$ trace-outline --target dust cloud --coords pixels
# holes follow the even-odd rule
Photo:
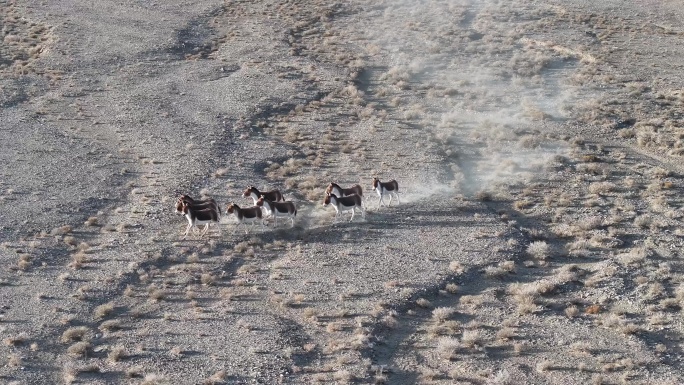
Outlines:
[[[379,79],[401,91],[398,108],[405,118],[411,120],[433,138],[435,145],[446,159],[444,166],[449,180],[436,180],[428,185],[405,183],[404,196],[409,201],[437,194],[445,195],[459,193],[469,196],[484,190],[499,190],[504,185],[532,182],[539,170],[553,160],[554,156],[566,154],[569,150],[565,142],[550,134],[549,127],[568,118],[573,105],[578,99],[577,91],[565,81],[577,66],[577,60],[561,56],[558,52],[538,44],[514,30],[502,29],[503,24],[495,22],[514,10],[499,2],[454,0],[450,1],[420,1],[386,2],[378,13],[377,23],[368,34],[372,46],[380,47],[389,54],[388,67]],[[400,90],[418,90],[418,98]],[[403,25],[395,20],[412,20]]]

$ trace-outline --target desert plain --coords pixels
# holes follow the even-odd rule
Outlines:
[[[677,1],[378,0],[150,1],[2,1],[0,10],[0,384],[684,384],[684,267],[682,263],[684,163],[684,11]],[[299,208],[295,222],[245,230],[224,210],[228,204],[253,205],[242,193],[248,185],[279,190]],[[219,227],[183,238],[187,220],[173,211],[179,194],[215,198],[223,211]],[[328,183],[363,186],[366,212],[334,221],[334,208],[322,205]],[[400,201],[381,207],[371,185],[372,177],[399,181]]]

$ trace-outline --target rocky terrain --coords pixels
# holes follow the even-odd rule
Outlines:
[[[331,2],[292,0],[240,1],[97,1],[21,2],[0,0],[0,262],[0,382],[10,384],[562,384],[682,384],[684,283],[682,194],[684,169],[684,47],[683,12],[677,1],[543,1],[452,0]],[[178,194],[213,197],[224,211],[228,204],[252,205],[242,194],[247,185],[279,190],[299,207],[295,225],[236,230],[236,219],[224,212],[218,229],[182,238],[188,221],[173,212]],[[334,222],[334,208],[322,204],[330,181],[364,187],[366,215]],[[381,207],[371,185],[372,177],[399,181],[400,201]]]

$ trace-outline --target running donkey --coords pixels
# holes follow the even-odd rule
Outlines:
[[[294,220],[297,214],[297,210],[295,205],[292,201],[274,202],[262,196],[256,201],[256,206],[264,207],[269,214],[274,218],[274,228],[277,227],[277,218],[280,216],[288,218],[291,220],[291,226],[294,227]]]
[[[192,208],[196,210],[211,209],[215,210],[220,216],[219,206],[214,199],[210,198],[203,200],[196,200],[192,198],[188,195],[184,194],[179,197],[176,202],[176,213],[182,214],[182,203],[185,202],[189,203]]]
[[[247,208],[240,208],[236,203],[231,203],[227,206],[226,213],[229,214],[234,214],[238,221],[238,223],[234,231],[236,231],[239,226],[245,223],[252,223],[253,227],[257,222],[261,223],[262,230],[264,226],[262,212],[260,207],[256,206],[251,207]],[[248,233],[250,229],[246,228],[246,233]]]
[[[398,192],[399,189],[397,181],[393,179],[387,182],[381,182],[378,178],[374,177],[373,180],[373,188],[379,196],[378,207],[382,204],[384,207],[384,203],[383,196],[388,194],[390,198],[388,205],[389,207],[391,204],[393,195],[396,196],[397,202],[400,203]]]
[[[362,206],[362,200],[360,196],[355,194],[343,197],[339,197],[335,194],[327,193],[324,201],[324,205],[332,204],[336,211],[336,214],[334,218],[333,223],[335,223],[341,212],[347,211],[351,211],[351,215],[350,222],[353,220],[356,207],[360,210],[362,214],[362,218],[365,218],[365,211]]]
[[[355,194],[362,198],[363,198],[363,194],[362,187],[358,184],[353,185],[349,188],[342,188],[337,184],[331,181],[326,190],[326,194],[333,194],[339,197],[343,197],[353,195]]]
[[[254,200],[254,205],[256,205],[259,198],[263,197],[273,202],[277,202],[284,201],[282,193],[277,189],[265,192],[260,192],[256,187],[249,185],[243,194],[243,197],[250,197]]]
[[[220,215],[218,211],[211,207],[205,208],[200,208],[201,204],[196,206],[186,200],[179,198],[180,208],[177,204],[177,211],[180,210],[184,214],[188,221],[188,225],[184,234],[183,239],[187,237],[188,233],[192,228],[197,229],[198,226],[205,225],[204,230],[200,233],[200,238],[207,233],[211,224],[216,224],[220,236],[221,234],[221,230],[219,225]],[[213,204],[215,207],[215,202]]]

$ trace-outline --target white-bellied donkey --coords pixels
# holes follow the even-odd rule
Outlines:
[[[363,199],[363,192],[362,188],[358,183],[348,188],[342,188],[337,184],[331,181],[326,190],[326,194],[334,194],[338,197],[343,197],[352,195],[356,194]]]
[[[260,223],[263,229],[264,226],[263,221],[263,217],[261,208],[257,206],[246,208],[240,208],[236,203],[231,203],[227,206],[226,213],[230,214],[234,214],[238,221],[238,223],[234,231],[237,231],[238,226],[248,223],[252,223],[252,227],[258,222]],[[250,229],[246,228],[246,233],[248,233]]]
[[[285,217],[290,219],[292,227],[294,227],[294,220],[296,216],[297,212],[296,206],[293,202],[289,201],[278,202],[274,202],[262,196],[257,201],[255,206],[264,207],[269,214],[274,217],[274,227],[277,227],[277,217]]]
[[[199,209],[193,207],[189,202],[183,201],[181,204],[181,210],[187,219],[188,221],[188,225],[184,234],[183,239],[186,238],[191,228],[197,228],[197,226],[205,225],[205,228],[200,235],[200,238],[207,233],[211,224],[216,224],[220,235],[221,235],[221,230],[219,225],[220,217],[219,213],[215,210],[211,208]]]
[[[206,199],[202,200],[196,200],[185,194],[179,197],[176,202],[176,213],[182,214],[182,203],[185,202],[189,203],[191,207],[197,210],[207,209],[209,208],[215,210],[220,216],[220,212],[219,207],[215,200],[211,198]]]
[[[327,194],[323,204],[327,206],[327,205],[331,204],[335,208],[336,214],[333,223],[335,223],[342,212],[347,211],[351,211],[351,215],[350,222],[353,220],[355,211],[358,207],[362,214],[362,218],[365,218],[365,211],[362,206],[362,200],[360,196],[356,195],[351,195],[343,197],[339,197],[334,194]]]
[[[393,179],[387,182],[382,182],[377,178],[373,177],[373,188],[379,196],[378,207],[382,204],[384,207],[384,203],[383,196],[388,194],[390,198],[388,205],[389,207],[391,204],[393,194],[396,198],[398,203],[400,203],[398,192],[399,188],[397,181]]]
[[[252,197],[255,206],[259,198],[263,197],[273,202],[285,201],[282,194],[278,189],[265,192],[260,192],[256,187],[252,186],[248,186],[244,192],[242,197]]]

